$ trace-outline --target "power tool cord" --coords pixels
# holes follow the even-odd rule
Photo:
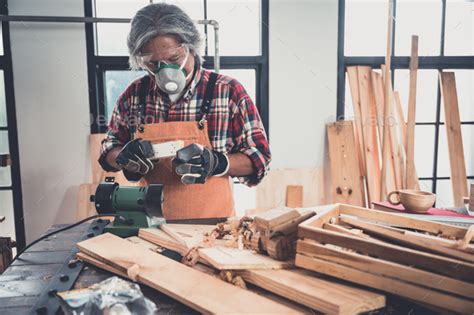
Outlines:
[[[99,214],[91,216],[90,216],[75,223],[71,224],[59,229],[44,235],[39,238],[35,240],[29,244],[16,254],[11,263],[11,264],[23,253],[28,249],[39,242],[51,236],[64,231],[75,227],[90,220],[101,217],[110,216],[118,217],[115,213],[111,213],[109,214]]]

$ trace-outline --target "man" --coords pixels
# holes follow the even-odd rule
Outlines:
[[[106,138],[103,142],[99,162],[106,171],[122,171],[129,180],[135,181],[140,180],[143,185],[154,183],[164,184],[164,198],[163,211],[166,220],[225,218],[234,215],[234,206],[229,176],[234,177],[249,186],[257,185],[265,174],[271,159],[269,147],[265,131],[255,105],[241,84],[234,79],[203,69],[199,49],[201,38],[193,21],[177,6],[160,3],[149,5],[138,11],[132,20],[128,41],[131,68],[146,70],[149,74],[131,83],[119,98],[111,118]],[[151,161],[146,149],[145,142],[160,143],[174,140],[184,140],[186,147],[178,151],[176,158],[172,160]]]

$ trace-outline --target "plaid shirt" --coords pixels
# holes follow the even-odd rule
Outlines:
[[[253,186],[259,183],[266,173],[271,159],[271,155],[264,127],[256,107],[242,85],[234,79],[223,75],[218,75],[214,93],[214,99],[207,117],[209,138],[214,150],[224,153],[243,153],[250,158],[256,170],[254,174],[238,179],[243,183],[249,186]],[[199,121],[201,105],[211,72],[202,68],[197,70],[195,76],[188,89],[180,100],[175,103],[171,102],[167,94],[159,91],[152,77],[148,91],[145,118],[145,123],[156,123],[174,121]],[[105,160],[107,153],[114,147],[121,146],[130,141],[130,134],[129,125],[136,125],[132,117],[138,117],[138,110],[139,94],[142,78],[132,82],[119,98],[115,107],[108,127],[107,136],[102,143],[101,153],[99,161],[103,168],[108,171],[116,171]]]

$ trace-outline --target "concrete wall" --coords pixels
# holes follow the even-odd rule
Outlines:
[[[51,224],[74,221],[78,184],[90,181],[88,142],[89,127],[88,122],[89,108],[88,103],[87,68],[84,25],[74,24],[52,24],[14,23],[11,28],[11,36],[21,162],[25,219],[28,242],[38,236]],[[271,148],[273,152],[273,168],[322,167],[324,163],[325,122],[334,118],[336,111],[337,1],[333,0],[296,1],[292,0],[278,0],[270,2],[270,126]],[[81,16],[83,12],[83,0],[15,0],[10,3],[10,14],[21,15],[35,14]],[[237,184],[235,191],[238,209],[252,208],[255,204],[255,190]]]

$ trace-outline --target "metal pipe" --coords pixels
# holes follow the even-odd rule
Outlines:
[[[0,15],[0,21],[11,22],[24,22],[57,23],[126,23],[130,23],[131,19],[129,18],[108,18],[86,17],[62,16],[41,16],[19,15]],[[194,21],[198,24],[209,25],[213,26],[215,34],[215,50],[214,59],[215,71],[218,73],[220,69],[219,38],[219,23],[215,20],[200,20]]]
[[[38,16],[16,15],[0,15],[0,21],[11,22],[38,22],[45,23],[43,22],[56,23],[128,23],[132,20],[128,18],[107,18],[85,17],[63,16]]]
[[[220,62],[219,41],[219,23],[215,20],[197,20],[196,23],[198,24],[209,25],[213,26],[214,30],[215,53],[214,56],[214,69],[216,73],[219,73],[220,69]]]

